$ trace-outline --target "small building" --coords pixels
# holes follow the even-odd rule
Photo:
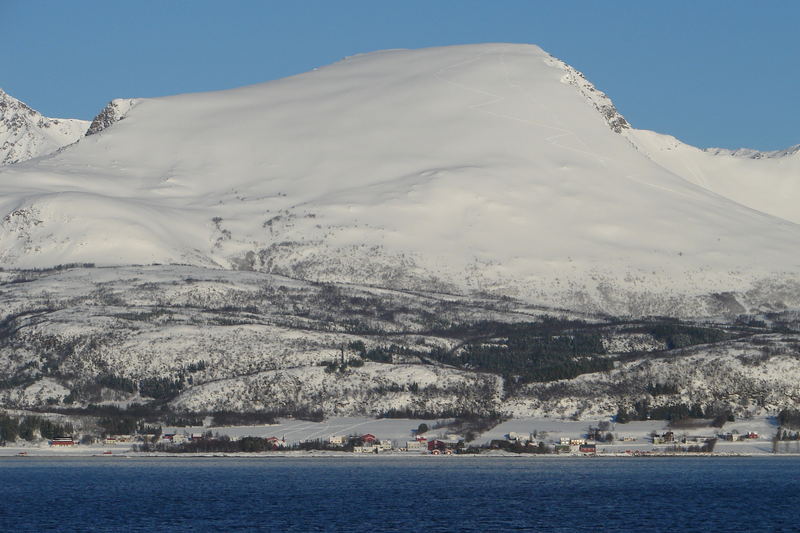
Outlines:
[[[569,444],[573,446],[578,446],[582,445],[586,443],[586,440],[581,438],[573,438],[572,440],[571,438]]]
[[[659,444],[674,443],[675,441],[674,433],[671,431],[667,431],[661,435],[655,434],[652,436],[652,440],[653,444]]]
[[[50,440],[50,446],[74,446],[78,443],[71,437],[58,437]]]
[[[359,438],[365,443],[371,443],[377,441],[377,437],[373,435],[368,433],[368,434],[363,435]]]
[[[447,443],[443,441],[436,439],[427,442],[427,449],[430,451],[438,450],[441,451],[448,449]]]
[[[346,441],[346,437],[344,436],[330,436],[328,440],[329,444],[337,446],[342,446],[344,445]]]
[[[417,451],[421,452],[427,450],[427,441],[425,440],[419,441],[421,440],[415,440],[411,441],[406,441],[406,451]]]
[[[285,440],[279,439],[273,436],[265,439],[268,445],[272,447],[272,449],[282,448],[286,446],[286,444]]]
[[[366,444],[359,446],[353,446],[353,453],[379,453],[381,447],[370,444]]]
[[[581,453],[588,454],[596,454],[596,444],[592,443],[585,443],[580,445],[579,446],[579,450],[577,450]]]
[[[563,446],[569,446],[570,444],[570,438],[568,437],[560,437],[559,444]]]

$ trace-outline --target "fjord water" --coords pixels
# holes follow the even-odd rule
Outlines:
[[[684,458],[598,459],[420,457],[412,458],[354,458],[0,458],[0,531],[349,531],[559,531],[797,531],[800,500],[800,461],[796,458]]]

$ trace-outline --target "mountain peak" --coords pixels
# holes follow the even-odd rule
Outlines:
[[[16,163],[51,153],[79,139],[88,126],[88,121],[73,119],[57,119],[45,117],[21,101],[15,98],[0,88],[0,166]]]

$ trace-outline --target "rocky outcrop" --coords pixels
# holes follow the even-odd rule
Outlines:
[[[137,101],[136,99],[115,99],[108,103],[102,111],[94,118],[86,132],[86,136],[96,134],[106,129],[124,118],[130,109],[134,106]]]

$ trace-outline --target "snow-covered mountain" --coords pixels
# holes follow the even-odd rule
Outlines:
[[[765,152],[746,149],[732,150],[714,148],[702,150],[685,144],[671,136],[650,131],[630,129],[624,132],[634,145],[655,162],[690,182],[754,209],[800,224],[800,144],[784,150]]]
[[[89,125],[87,121],[75,119],[57,119],[45,117],[0,89],[0,165],[6,165],[30,159],[51,153],[76,141],[85,134]]]
[[[576,71],[533,45],[488,44],[364,54],[297,76],[234,90],[151,99],[114,101],[94,122],[91,135],[52,157],[9,167],[0,172],[0,262],[6,267],[40,267],[77,262],[104,264],[186,263],[216,268],[254,269],[310,280],[358,283],[401,289],[419,289],[514,296],[530,303],[613,313],[695,315],[719,311],[707,299],[717,293],[758,294],[754,306],[800,306],[800,255],[796,251],[800,230],[783,203],[797,185],[788,174],[774,178],[786,187],[763,192],[763,213],[736,203],[747,177],[738,173],[729,189],[691,178],[640,140],[608,100]],[[772,162],[701,153],[702,157],[756,164]]]
[[[642,400],[658,405],[700,403],[710,411],[765,415],[799,402],[800,217],[800,153],[796,148],[774,153],[696,149],[661,134],[633,129],[608,98],[578,72],[535,46],[491,44],[367,53],[291,78],[228,91],[157,98],[112,100],[85,130],[86,136],[51,155],[3,166],[0,176],[0,407],[86,406],[91,403],[157,400],[175,411],[256,410],[333,415],[499,413],[517,416],[606,416]],[[30,145],[24,139],[7,144],[16,151]]]

